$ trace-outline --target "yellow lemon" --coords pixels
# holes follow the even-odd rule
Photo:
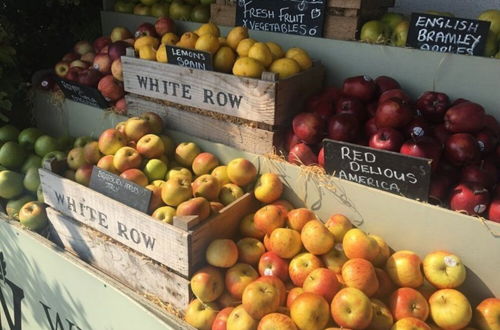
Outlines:
[[[279,74],[279,79],[284,79],[292,75],[299,73],[301,69],[299,65],[294,59],[286,58],[282,58],[276,60],[271,64],[270,69],[271,72]]]
[[[227,46],[223,46],[218,50],[213,59],[214,67],[216,71],[227,73],[231,73],[234,64],[236,59],[236,55],[233,49]]]
[[[259,42],[257,42],[250,48],[248,53],[248,57],[253,58],[261,62],[266,68],[270,66],[273,60],[273,57],[271,52],[265,43]]]
[[[190,32],[186,32],[181,36],[180,40],[176,45],[176,46],[185,48],[194,49],[196,43],[199,37],[194,33]]]
[[[248,31],[247,27],[238,26],[231,29],[226,38],[227,40],[227,44],[232,48],[235,50],[242,39],[243,40],[249,38]]]
[[[174,33],[170,32],[165,34],[164,34],[161,39],[161,44],[171,45],[175,45],[179,40],[179,37]]]
[[[285,55],[284,51],[282,50],[281,46],[276,43],[272,42],[266,42],[266,44],[271,52],[272,56],[273,56],[273,60],[280,59],[278,58],[283,58]]]
[[[250,38],[248,38],[240,41],[237,46],[236,51],[240,57],[247,57],[249,49],[256,43],[256,41]]]
[[[145,45],[139,49],[139,56],[141,59],[148,60],[156,60],[156,50],[150,45]]]
[[[220,43],[219,42],[218,37],[215,36],[211,34],[204,34],[198,38],[195,45],[195,49],[197,50],[204,51],[208,52],[212,54],[215,54],[220,47]]]
[[[159,40],[156,38],[149,36],[144,36],[137,38],[134,43],[134,49],[137,50],[144,47],[145,46],[152,46],[153,48],[157,48],[159,44]]]
[[[164,44],[162,44],[158,49],[156,53],[156,60],[159,62],[166,63],[168,62],[166,49],[166,45]]]
[[[194,31],[200,37],[206,34],[210,34],[215,36],[218,37],[220,36],[220,31],[218,27],[213,23],[206,23],[202,25],[198,28],[198,29]]]
[[[260,78],[262,74],[265,69],[262,63],[252,58],[248,57],[240,57],[235,63],[232,70],[234,75],[239,76],[254,78]]]
[[[286,53],[285,57],[294,59],[300,66],[302,70],[306,70],[312,66],[312,61],[307,52],[304,50],[300,48],[290,48]]]

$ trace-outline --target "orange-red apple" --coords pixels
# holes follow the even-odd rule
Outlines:
[[[264,246],[262,242],[256,238],[248,237],[240,239],[237,243],[239,258],[239,262],[245,263],[249,264],[253,266],[257,266],[261,257],[266,251]]]
[[[220,185],[217,179],[213,176],[209,174],[203,174],[195,179],[192,184],[193,194],[196,197],[203,197],[210,201],[215,201],[218,199],[220,191]]]
[[[192,168],[194,175],[199,176],[205,174],[209,174],[219,165],[219,161],[217,157],[211,153],[206,152],[202,152],[195,157],[192,163]]]
[[[408,317],[412,317],[417,318],[423,321],[426,321],[429,315],[429,307],[427,302],[425,298],[416,290],[412,288],[404,287],[405,288],[400,288],[393,292],[389,300],[389,304],[393,317],[397,320]]]
[[[120,174],[120,177],[135,183],[145,188],[148,184],[148,179],[144,173],[140,170],[138,169],[132,168],[126,170]]]
[[[342,244],[337,242],[332,249],[325,254],[321,255],[321,259],[327,268],[337,273],[341,273],[342,267],[347,260],[348,260],[342,248]]]
[[[285,283],[289,278],[288,269],[289,269],[289,265],[287,261],[281,258],[273,252],[265,252],[260,258],[258,265],[258,269],[261,276],[275,276],[279,278]]]
[[[379,283],[379,286],[377,290],[373,296],[381,299],[384,299],[388,297],[396,288],[394,284],[387,273],[382,269],[378,268],[375,268],[376,275]]]
[[[126,136],[116,129],[111,128],[102,132],[100,136],[99,135],[98,145],[100,152],[105,155],[114,155],[118,149],[127,145],[127,141]]]
[[[289,228],[296,230],[300,232],[306,223],[312,220],[317,220],[316,214],[310,210],[306,208],[300,208],[296,209],[288,210],[287,216],[286,223]]]
[[[318,268],[313,271],[308,275],[303,284],[304,292],[311,292],[322,296],[329,304],[337,292],[341,289],[341,285],[338,281],[335,272],[327,268]]]
[[[372,262],[374,266],[379,267],[383,267],[391,254],[390,248],[387,244],[384,239],[377,235],[370,234],[369,237],[373,238],[377,243],[379,247],[379,252],[378,254]]]
[[[324,329],[330,319],[328,302],[320,295],[310,292],[304,292],[295,299],[291,305],[290,310],[290,314],[292,319],[299,329]]]
[[[292,229],[284,228],[277,228],[273,230],[270,236],[270,243],[271,251],[275,253],[282,258],[286,259],[290,259],[299,253],[302,249],[302,245],[300,233]]]
[[[201,197],[195,197],[181,203],[177,206],[176,216],[198,216],[199,221],[202,221],[208,218],[210,214],[210,207],[209,203],[205,198]]]
[[[263,317],[259,322],[257,330],[297,330],[297,327],[290,317],[286,315],[279,313],[271,313]]]
[[[421,269],[421,260],[418,255],[411,251],[401,250],[403,251],[398,251],[389,257],[386,263],[385,269],[393,282],[400,287],[405,287],[418,288],[423,284],[424,278]]]
[[[328,229],[334,236],[336,242],[342,242],[345,234],[351,229],[353,228],[352,224],[348,218],[343,215],[339,214],[334,214],[326,221],[325,225]]]
[[[255,213],[252,213],[247,215],[241,220],[239,227],[240,234],[244,237],[252,237],[261,240],[265,237],[265,232],[258,230],[255,225],[254,218]]]
[[[220,311],[217,315],[212,325],[212,326],[211,330],[226,330],[227,326],[227,320],[231,312],[233,311],[234,307],[226,307]]]
[[[356,258],[362,258],[371,261],[375,260],[375,259],[379,253],[380,248],[379,247],[377,241],[359,229],[355,228],[348,230],[345,234],[342,242],[344,251],[346,255],[349,259]]]
[[[100,159],[96,165],[98,167],[114,174],[118,175],[121,173],[114,167],[113,162],[114,156],[112,155],[106,155]]]
[[[225,277],[225,285],[228,292],[235,298],[241,300],[243,293],[244,289],[251,283],[259,277],[259,275],[255,269],[251,265],[244,263],[238,263],[233,266],[227,270]]]
[[[476,308],[474,312],[474,316],[475,322],[481,330],[489,330],[500,329],[500,298],[487,298],[480,303]]]
[[[75,172],[75,181],[80,184],[87,186],[89,185],[93,167],[91,164],[85,164],[78,168]]]
[[[379,283],[376,274],[375,269],[371,263],[365,259],[359,258],[349,259],[343,266],[342,269],[342,277],[345,283],[348,287],[352,287],[360,290],[364,293],[369,297],[375,294],[379,286]]]
[[[310,253],[305,252],[300,254],[296,256],[290,261],[289,268],[289,275],[294,285],[298,286],[302,286],[304,282],[307,277],[313,270],[323,267],[321,260],[316,256]]]
[[[220,306],[224,308],[227,307],[235,307],[241,304],[241,299],[238,299],[234,298],[227,290],[225,291],[224,291],[217,301],[217,302]]]
[[[258,230],[262,231],[269,235],[277,228],[283,227],[285,223],[285,219],[284,215],[282,211],[278,206],[271,205],[267,205],[257,210],[254,216],[254,220],[255,226]]]
[[[416,318],[409,317],[400,320],[395,323],[391,329],[392,330],[431,330],[431,327],[421,320]]]
[[[161,139],[158,135],[152,134],[146,134],[140,138],[137,142],[136,149],[143,157],[151,159],[152,158],[158,158],[162,156],[165,152],[165,148]]]
[[[304,293],[304,289],[301,287],[294,287],[290,290],[289,291],[287,296],[286,307],[289,308],[290,308],[292,303],[296,300],[295,299],[303,293]]]
[[[258,279],[246,286],[242,296],[242,304],[247,313],[254,319],[259,320],[266,315],[277,311],[280,305],[282,292],[280,287],[279,287],[273,282],[266,280],[267,276],[265,276]],[[272,277],[277,280],[281,282],[277,277]],[[284,292],[284,284],[281,283],[283,290]]]

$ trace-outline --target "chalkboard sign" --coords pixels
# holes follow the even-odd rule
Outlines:
[[[410,198],[422,201],[427,201],[429,190],[431,171],[430,160],[422,158],[408,156],[392,152],[374,149],[349,143],[336,141],[325,139],[323,142],[325,150],[325,170],[336,177]]]
[[[275,32],[305,36],[322,37],[325,15],[325,0],[238,0],[236,11],[236,26],[244,26],[251,30],[257,30]]]
[[[423,50],[483,56],[490,25],[490,22],[477,20],[458,18],[417,13],[412,13],[411,20],[407,40],[407,46],[413,47]]]
[[[177,65],[185,67],[193,68],[208,71],[213,71],[213,67],[212,54],[202,51],[166,45],[166,49],[167,53],[168,63]]]
[[[121,177],[97,167],[94,165],[92,172],[89,187],[94,190],[125,204],[130,207],[146,213],[148,212],[152,192],[145,188]]]
[[[56,77],[56,82],[64,94],[66,98],[81,103],[95,107],[99,108],[104,109],[109,107],[109,103],[97,89],[70,81]]]

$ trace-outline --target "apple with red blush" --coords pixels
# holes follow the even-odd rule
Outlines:
[[[391,151],[398,152],[400,149],[404,141],[403,135],[397,130],[392,128],[379,128],[377,132],[370,137],[369,142],[369,146],[376,149]]]
[[[293,131],[296,136],[303,141],[308,144],[313,144],[319,142],[324,129],[324,121],[322,121],[320,117],[313,113],[307,112],[303,112],[295,116],[292,122]]]
[[[453,133],[474,133],[479,131],[485,126],[485,112],[483,107],[477,103],[469,102],[463,102],[449,108],[446,112],[444,118],[446,129]]]
[[[134,35],[136,39],[145,36],[150,36],[158,39],[158,35],[155,28],[155,25],[154,25],[150,23],[146,22],[139,25],[134,34]]]
[[[349,142],[353,142],[359,139],[360,133],[360,125],[358,119],[354,115],[346,113],[341,113],[333,116],[329,119],[328,124],[328,137],[333,140]]]
[[[302,165],[310,165],[317,164],[317,157],[312,150],[307,144],[303,143],[298,143],[291,148],[289,152],[287,160],[291,163]]]
[[[364,102],[370,102],[376,96],[377,86],[373,79],[365,75],[366,76],[357,76],[348,78],[344,80],[343,85],[342,92],[346,95],[354,97]]]
[[[101,36],[94,40],[93,44],[92,44],[94,51],[96,54],[101,52],[101,51],[104,47],[109,45],[111,43],[111,39],[107,36]]]
[[[291,150],[296,144],[301,143],[301,142],[300,138],[297,137],[292,130],[288,132],[287,133],[285,137],[285,143],[284,147],[287,152]]]
[[[410,156],[425,158],[432,160],[431,164],[431,168],[434,173],[438,167],[442,152],[442,148],[440,143],[435,139],[426,135],[421,137],[414,137],[404,142],[400,149],[400,153]]]
[[[417,109],[427,121],[434,123],[439,123],[443,122],[445,113],[450,106],[450,102],[449,97],[445,93],[441,93],[437,92],[427,91],[420,96],[416,102]]]
[[[449,200],[449,206],[451,210],[465,212],[466,214],[474,216],[483,214],[487,209],[490,202],[490,195],[487,189],[483,186],[477,183],[466,182],[462,182],[451,189]]]
[[[357,98],[345,95],[340,97],[336,103],[335,110],[336,114],[342,113],[346,113],[354,115],[360,123],[367,119],[367,115],[364,104]]]
[[[496,195],[498,196],[494,197],[489,206],[488,210],[488,214],[487,218],[492,221],[499,223],[500,223],[500,196]]]

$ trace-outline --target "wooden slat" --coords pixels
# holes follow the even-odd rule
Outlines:
[[[163,264],[185,276],[189,276],[189,233],[181,230],[171,225],[155,220],[148,215],[127,206],[106,196],[77,183],[54,174],[44,169],[39,170],[45,202],[65,215],[75,219],[129,247]],[[105,226],[99,224],[99,217],[106,220],[101,221]]]
[[[244,125],[240,125],[230,122],[191,112],[185,111],[169,106],[150,101],[132,94],[126,94],[128,115],[138,115],[144,112],[149,111],[155,112],[161,116],[167,128],[187,133],[207,140],[224,144],[243,150],[258,154],[264,154],[272,152],[275,140],[279,140],[277,137],[279,133],[269,131]]]
[[[124,81],[125,90],[128,92],[151,97],[224,114],[273,125],[277,124],[275,120],[275,113],[280,110],[275,108],[276,87],[277,83],[264,81],[259,79],[242,78],[237,76],[209,71],[196,70],[175,65],[143,60],[130,57],[122,57]],[[140,87],[139,78],[147,79],[148,84],[147,88]],[[171,89],[173,84],[177,84],[177,94],[173,95]],[[150,80],[158,84],[158,89],[149,84]],[[165,94],[164,88],[165,84],[169,84],[168,90],[169,94]],[[183,86],[189,90],[183,98]],[[212,104],[206,95],[211,95]],[[304,77],[309,74],[306,70]],[[233,104],[228,100],[233,99]]]
[[[325,21],[324,37],[327,38],[345,40],[355,40],[358,27],[360,23],[360,17],[328,16]]]
[[[50,222],[50,239],[57,244],[76,255],[81,259],[132,289],[142,296],[149,296],[156,297],[175,308],[179,313],[183,313],[192,297],[189,287],[189,280],[182,277],[169,270],[165,267],[155,263],[150,259],[132,251],[123,245],[111,239],[106,238],[89,228],[49,207],[46,212]]]
[[[211,16],[210,20],[216,24],[224,26],[235,26],[236,18],[236,10],[234,6],[224,5],[226,4],[221,4],[215,3],[217,4],[211,4]]]

